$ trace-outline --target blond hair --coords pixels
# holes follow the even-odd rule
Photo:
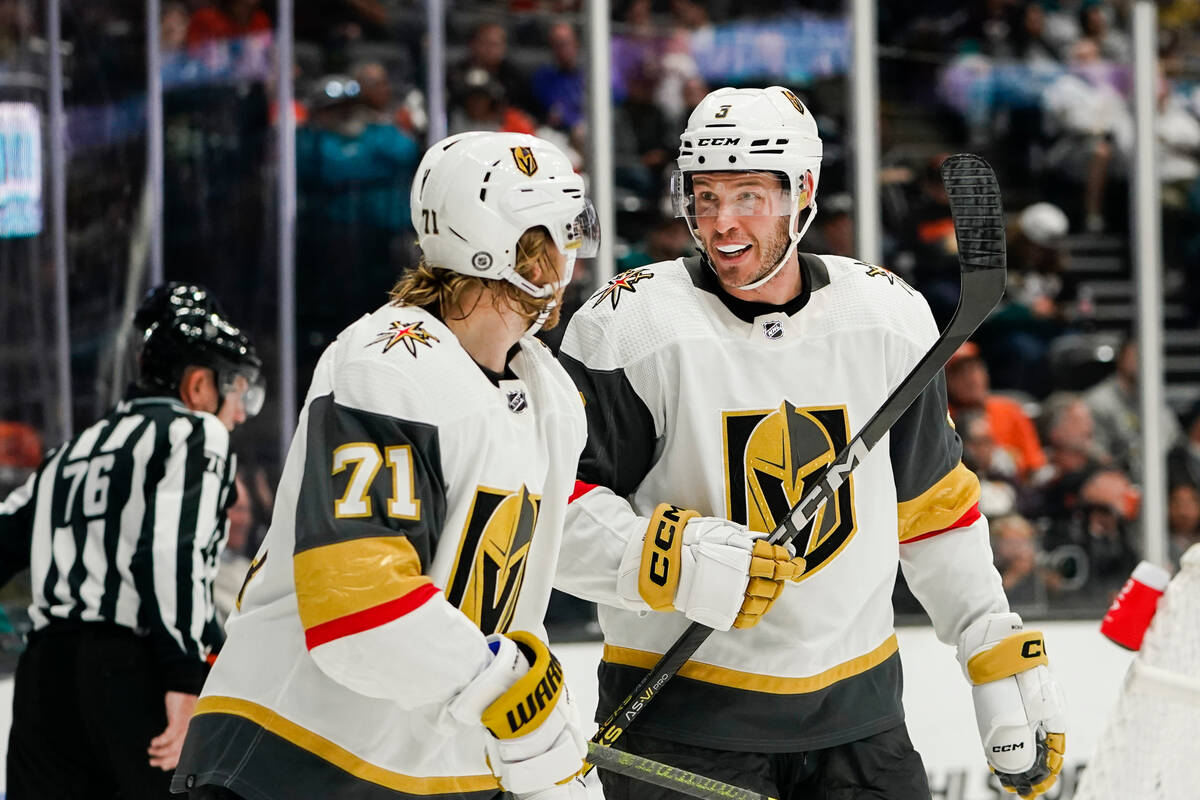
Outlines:
[[[401,276],[389,293],[393,305],[406,305],[437,309],[443,318],[455,316],[460,319],[470,315],[483,292],[491,288],[497,301],[503,303],[532,325],[551,303],[554,307],[541,328],[548,331],[558,323],[561,308],[554,293],[541,299],[533,297],[509,281],[467,275],[430,263],[423,257],[418,265]],[[543,226],[527,230],[518,240],[515,271],[529,280],[538,269],[544,283],[557,282],[560,278],[554,255],[555,245],[548,231]]]

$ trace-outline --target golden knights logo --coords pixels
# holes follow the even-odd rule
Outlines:
[[[914,294],[912,288],[901,278],[893,272],[885,268],[859,261],[854,263],[858,265],[866,268],[866,273],[868,277],[883,277],[893,286],[898,285],[910,295]]]
[[[524,146],[510,148],[517,168],[521,173],[531,177],[537,172],[538,166],[535,157],[531,148]]]
[[[753,531],[771,532],[792,508],[813,486],[819,473],[849,441],[849,424],[844,406],[799,408],[786,401],[777,409],[725,412],[722,419],[726,470],[726,501],[729,519],[746,525]],[[798,554],[805,557],[807,566],[804,576],[811,574],[825,565],[846,545],[856,532],[853,497],[853,474],[837,490],[834,496],[793,542]]]
[[[447,599],[476,624],[485,635],[509,630],[525,572],[528,555],[540,506],[540,496],[531,495],[523,485],[519,491],[511,492],[478,486],[464,529],[458,553],[448,581]]]
[[[610,299],[613,310],[615,310],[624,290],[632,293],[636,292],[635,284],[643,280],[652,278],[655,274],[643,267],[639,267],[620,273],[608,281],[605,287],[594,295],[595,302],[592,304],[592,308],[598,307],[605,299]]]
[[[806,114],[806,108],[796,95],[790,89],[783,89],[783,94],[801,115]]]
[[[437,337],[427,331],[423,327],[423,321],[418,321],[414,323],[404,323],[395,321],[390,324],[388,329],[379,333],[375,339],[368,343],[368,347],[378,344],[384,343],[383,352],[386,353],[396,345],[402,343],[413,357],[417,357],[417,344],[432,348],[432,343],[440,341]]]

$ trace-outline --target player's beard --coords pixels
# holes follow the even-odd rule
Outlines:
[[[788,217],[779,217],[775,228],[770,237],[760,248],[760,268],[751,278],[743,282],[742,285],[748,285],[757,282],[771,273],[785,253],[790,245],[790,238],[788,234],[789,221]]]

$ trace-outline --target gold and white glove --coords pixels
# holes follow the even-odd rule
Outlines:
[[[657,611],[679,611],[692,620],[718,630],[754,627],[780,595],[786,581],[797,579],[804,572],[804,559],[793,556],[787,548],[770,544],[758,533],[752,532],[742,525],[663,503],[656,508],[643,539],[630,540],[621,563],[618,578],[618,593],[632,604],[642,603]]]
[[[1062,766],[1065,749],[1065,700],[1061,688],[1050,672],[1041,631],[1024,630],[1020,616],[1014,613],[995,613],[979,618],[965,630],[959,640],[958,657],[965,674],[971,682],[978,727],[987,761],[1005,789],[1024,798],[1037,798],[1053,785]]]
[[[485,737],[486,760],[502,788],[519,796],[546,800],[583,800],[583,794],[572,794],[570,790],[573,779],[580,774],[587,751],[587,740],[575,705],[565,685],[562,667],[544,642],[530,632],[516,631],[505,635],[493,634],[487,639],[494,656],[488,666],[449,703],[448,710],[455,719],[468,724],[482,724],[491,735]]]

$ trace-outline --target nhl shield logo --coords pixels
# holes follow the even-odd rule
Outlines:
[[[769,339],[774,340],[781,338],[784,333],[784,328],[782,324],[779,320],[769,320],[762,323],[765,336]]]
[[[513,155],[514,161],[519,171],[528,176],[533,176],[539,168],[531,148],[524,146],[510,148]]]
[[[523,413],[526,409],[528,405],[526,394],[522,389],[509,391],[506,395],[509,409],[512,413],[517,414]]]

